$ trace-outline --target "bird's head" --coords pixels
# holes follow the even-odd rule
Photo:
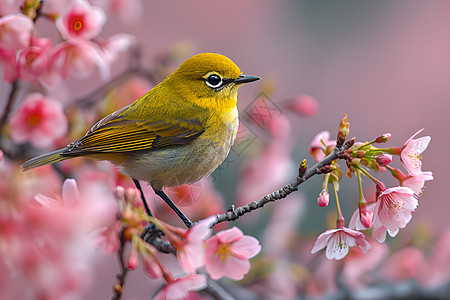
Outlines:
[[[197,104],[201,106],[207,105],[230,106],[236,106],[237,92],[238,88],[244,83],[258,80],[261,77],[246,75],[242,75],[238,66],[228,58],[222,55],[213,53],[203,53],[194,56],[188,59],[180,65],[178,69],[171,75],[167,79],[171,86],[177,88],[179,92],[185,94],[185,99],[191,99]]]

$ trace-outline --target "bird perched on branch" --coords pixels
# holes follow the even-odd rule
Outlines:
[[[223,55],[212,53],[204,53],[193,56],[182,63],[176,71],[133,103],[116,111],[97,122],[83,137],[64,148],[33,158],[23,163],[21,167],[26,170],[72,158],[83,156],[103,160],[107,160],[120,167],[122,172],[132,178],[140,192],[147,214],[152,215],[144,197],[139,180],[146,180],[153,189],[180,217],[189,228],[193,223],[183,214],[163,191],[163,188],[195,182],[210,174],[224,161],[234,142],[238,129],[237,92],[241,84],[261,79],[256,76],[242,75],[236,64]]]

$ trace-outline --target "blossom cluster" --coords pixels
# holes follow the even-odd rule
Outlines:
[[[259,242],[256,238],[246,235],[237,227],[223,230],[212,236],[212,227],[216,221],[216,216],[208,217],[188,229],[179,228],[168,224],[147,215],[135,189],[117,187],[115,194],[119,204],[119,217],[113,225],[107,228],[102,232],[103,244],[109,252],[117,251],[120,247],[124,248],[129,245],[129,251],[126,260],[126,267],[132,271],[138,267],[138,256],[142,258],[145,273],[152,279],[163,278],[167,283],[154,298],[157,299],[179,299],[185,297],[188,292],[204,289],[206,285],[206,273],[214,280],[224,277],[234,280],[241,280],[250,271],[250,264],[249,259],[257,255],[261,249]],[[158,249],[153,245],[145,240],[146,229],[160,230],[167,239],[176,254],[177,259],[185,275],[174,279],[171,273],[158,257]],[[115,289],[120,291],[120,285],[116,285]],[[204,273],[196,273],[203,269]]]
[[[425,182],[434,179],[431,171],[422,171],[421,154],[427,147],[432,138],[427,136],[416,139],[414,138],[424,130],[421,129],[408,139],[402,147],[376,148],[375,144],[386,143],[392,136],[388,133],[381,135],[372,141],[363,143],[356,143],[340,156],[346,160],[348,169],[346,173],[351,179],[354,173],[357,178],[359,189],[359,197],[358,206],[349,223],[349,228],[345,227],[345,221],[341,211],[338,197],[339,183],[342,177],[340,168],[336,160],[331,163],[330,172],[324,175],[322,189],[317,200],[320,207],[328,206],[329,200],[328,184],[332,184],[336,198],[338,215],[336,228],[327,230],[319,236],[311,252],[314,253],[326,247],[326,258],[340,260],[348,254],[349,247],[358,246],[364,254],[372,247],[361,230],[371,229],[373,239],[383,243],[386,239],[386,232],[393,238],[397,235],[400,229],[405,227],[410,221],[418,205],[418,199],[424,188]],[[330,133],[325,131],[318,134],[310,145],[309,152],[318,162],[335,149],[337,142],[329,139]],[[398,179],[398,186],[386,188],[385,184],[373,176],[369,171],[381,173],[388,170],[397,181]],[[375,185],[376,195],[374,201],[367,201],[364,195],[362,184],[362,177],[368,177]],[[407,173],[406,175],[400,170],[391,166],[393,155],[398,155]],[[338,136],[348,136],[349,126],[346,115],[341,123]]]
[[[29,142],[33,145],[40,148],[48,148],[52,146],[66,134],[68,123],[61,102],[56,100],[50,95],[61,80],[65,80],[72,76],[79,79],[85,78],[93,73],[96,68],[101,78],[106,81],[110,76],[111,65],[118,59],[120,53],[130,48],[135,42],[135,38],[128,34],[120,33],[103,40],[99,35],[106,21],[105,10],[85,0],[55,1],[45,1],[45,5],[39,1],[29,1],[0,1],[0,68],[3,72],[3,80],[10,83],[20,80],[37,85],[40,92],[31,93],[27,95],[14,116],[10,119],[11,135],[12,139],[17,143]],[[56,40],[45,36],[41,37],[38,18],[45,18],[53,22],[60,38]]]

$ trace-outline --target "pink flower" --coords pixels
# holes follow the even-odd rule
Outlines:
[[[372,203],[368,204],[362,205],[358,207],[353,214],[349,223],[349,228],[357,230],[364,230],[368,228],[371,228],[373,224],[373,212],[375,207],[375,203]]]
[[[62,36],[66,39],[76,38],[89,39],[95,38],[101,31],[106,19],[105,13],[100,8],[93,6],[88,2],[84,0],[72,0],[64,11],[56,21],[56,25]]]
[[[411,175],[406,175],[405,179],[402,180],[400,184],[401,186],[411,188],[414,192],[417,195],[421,195],[422,191],[424,187],[425,181],[429,181],[434,179],[432,172],[428,171],[426,172],[419,172]]]
[[[336,145],[336,141],[332,140],[329,140],[330,134],[328,131],[322,131],[316,135],[310,145],[309,150],[310,155],[317,161],[319,161],[325,157],[325,153],[327,152],[327,147]]]
[[[364,254],[371,248],[370,244],[366,239],[363,233],[344,227],[335,229],[329,229],[320,235],[319,236],[316,241],[311,252],[313,254],[322,249],[327,247],[326,252],[326,257],[331,260],[332,259],[340,260],[346,256],[349,250],[349,247],[358,246]]]
[[[7,82],[11,83],[17,79],[16,54],[13,51],[7,50],[0,47],[0,65],[2,66],[3,72],[3,79]]]
[[[249,259],[255,256],[260,252],[261,248],[257,239],[250,236],[244,236],[241,230],[234,226],[233,228],[221,231],[214,236],[205,241],[206,249],[206,258],[205,269],[212,279],[217,280],[224,276],[228,277],[234,280],[241,280],[250,269],[250,264]]]
[[[392,162],[392,155],[384,153],[383,154],[376,157],[376,161],[380,166],[381,167],[385,167],[390,163]]]
[[[417,248],[411,246],[402,249],[389,256],[384,262],[384,264],[380,270],[381,275],[388,280],[397,282],[402,280],[414,278],[419,278],[425,271],[429,264],[426,260],[422,251]]]
[[[417,208],[418,202],[414,196],[414,192],[412,189],[405,187],[394,187],[386,189],[380,186],[381,192],[374,208],[373,229],[373,237],[379,241],[384,242],[386,235],[386,231],[393,237],[397,234],[400,228],[404,228],[411,219],[412,217],[412,212]]]
[[[196,291],[201,290],[207,287],[206,275],[202,274],[190,274],[190,275],[172,280],[165,286],[154,296],[153,300],[174,300],[185,299],[190,291]]]
[[[17,51],[23,49],[29,45],[32,31],[34,27],[32,20],[28,17],[22,14],[11,14],[0,18],[0,47],[12,51]]]
[[[28,95],[27,95],[22,104],[11,118],[10,123],[11,135],[13,140],[18,143],[29,141],[35,146],[45,148],[53,145],[55,141],[66,133],[68,124],[61,104],[52,98],[46,97],[39,93],[33,93]]]
[[[421,172],[421,168],[422,164],[421,159],[421,154],[428,146],[432,138],[429,136],[422,137],[418,139],[412,139],[418,134],[424,130],[422,129],[418,131],[406,141],[401,151],[401,160],[408,173],[413,174]]]
[[[51,40],[46,38],[38,38],[32,37],[31,41],[31,45],[23,50],[19,55],[18,59],[18,63],[19,77],[24,80],[33,81],[33,82],[40,78],[43,75],[49,72],[48,68],[49,58],[49,52],[51,48]]]
[[[284,104],[285,108],[292,110],[294,112],[299,114],[299,115],[308,117],[316,115],[319,109],[319,105],[318,101],[314,97],[307,95],[301,95],[289,100]]]
[[[212,231],[211,226],[216,220],[216,216],[212,216],[198,223],[187,230],[185,235],[183,237],[184,241],[172,243],[177,250],[177,257],[181,265],[186,272],[191,273],[195,273],[196,270],[204,265],[205,257],[205,251],[203,245],[203,241],[210,235]]]
[[[78,78],[85,78],[93,72],[94,67],[97,67],[103,80],[106,80],[110,75],[108,66],[100,51],[94,43],[80,39],[72,39],[58,44],[54,49],[50,64],[50,68],[62,76],[63,79],[67,79],[69,75],[73,75]]]
[[[318,199],[317,199],[319,207],[324,207],[328,205],[329,203],[329,193],[327,191],[323,190],[319,195]]]
[[[108,65],[109,65],[116,61],[120,54],[125,51],[129,49],[137,43],[136,37],[132,35],[124,33],[120,33],[110,37],[105,41],[100,43],[102,52],[102,56]]]
[[[68,207],[72,206],[77,205],[80,199],[80,195],[78,189],[77,182],[73,179],[65,179],[62,189],[62,198],[57,195],[55,199],[39,194],[35,196],[35,200],[41,204],[44,207],[55,210],[68,206]]]

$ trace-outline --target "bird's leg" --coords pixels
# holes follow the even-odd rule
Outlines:
[[[162,198],[172,209],[181,219],[189,229],[191,226],[192,228],[193,224],[181,211],[172,201],[162,190],[154,190],[156,194]]]
[[[132,179],[135,185],[139,191],[140,192],[140,196],[146,212],[148,216],[154,217],[148,205],[146,200],[142,189],[140,184],[138,180],[134,179]]]

